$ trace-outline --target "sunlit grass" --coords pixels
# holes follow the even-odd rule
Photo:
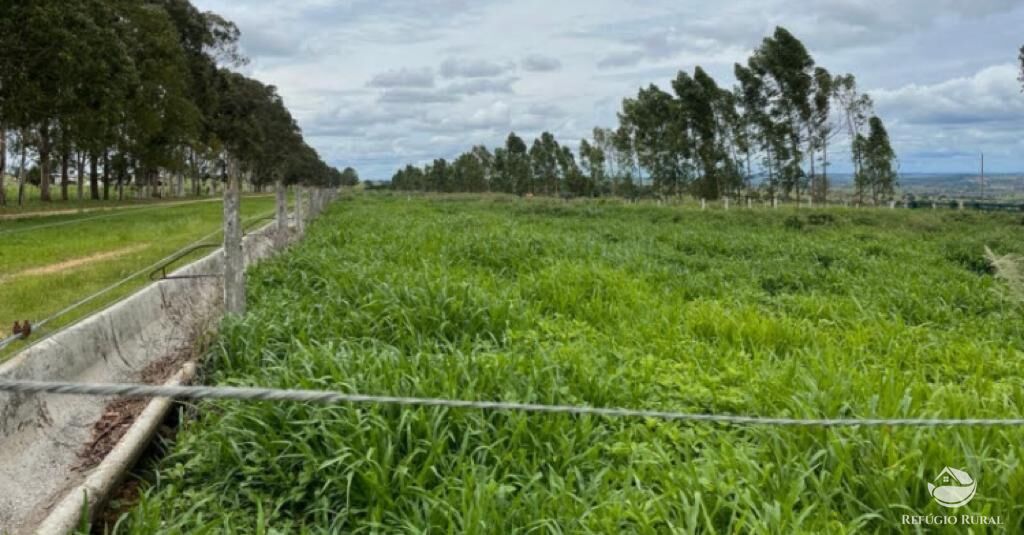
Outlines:
[[[334,205],[299,247],[252,272],[249,316],[225,326],[205,365],[207,383],[342,390],[362,393],[803,417],[1022,417],[1022,306],[1007,299],[985,256],[985,245],[1006,254],[1024,252],[1019,216],[876,210],[806,210],[702,211],[690,208],[465,198],[437,200],[397,197],[363,197]],[[200,418],[188,421],[136,507],[122,517],[117,532],[427,532],[434,533],[593,532],[850,533],[900,531],[902,514],[946,514],[928,495],[926,485],[946,465],[965,468],[980,482],[975,500],[956,513],[1001,515],[1009,532],[1022,527],[1024,430],[1000,428],[777,429],[459,410],[219,402],[199,404]]]
[[[223,216],[221,203],[214,200],[210,202],[128,209],[122,212],[41,217],[0,222],[0,339],[7,336],[14,321],[37,322],[73,303],[161,259],[222,227]],[[151,281],[143,276],[46,326],[49,333],[131,293]],[[242,203],[243,218],[269,214],[274,208],[274,197],[247,197]],[[0,353],[0,361],[45,333],[40,332],[27,342],[19,342]],[[60,265],[70,261],[78,263],[65,268]],[[190,258],[210,253],[205,249]]]

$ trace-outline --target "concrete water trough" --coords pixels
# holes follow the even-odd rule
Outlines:
[[[99,397],[0,393],[0,534],[61,533],[75,528],[85,499],[91,504],[102,501],[144,449],[171,404],[166,400],[136,401]],[[223,251],[219,249],[209,255],[169,274],[173,278],[157,281],[108,308],[30,346],[0,365],[0,377],[17,380],[91,382],[135,382],[158,383],[187,381],[193,369],[190,364],[199,340],[215,329],[223,310],[222,279],[213,275],[223,271]],[[275,251],[272,223],[244,238],[246,266],[267,257]],[[297,236],[293,228],[288,240]]]

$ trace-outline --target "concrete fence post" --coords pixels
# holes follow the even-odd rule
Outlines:
[[[704,210],[706,209],[706,200],[703,198],[701,198],[701,209]]]
[[[931,205],[931,207],[933,210],[937,209],[936,203],[934,202],[932,202]]]
[[[778,201],[777,197],[773,197],[772,200],[772,207],[773,209],[777,209],[778,207]]]
[[[895,200],[891,200],[889,204],[889,207],[891,210],[896,208],[896,202]]]
[[[304,218],[305,216],[302,204],[303,204],[303,193],[304,189],[301,185],[297,185],[295,189],[295,206],[294,210],[297,230],[300,236],[304,233],[305,226],[305,222]]]
[[[729,209],[730,204],[730,200],[727,196],[725,199],[724,197],[724,209],[727,210]]]
[[[748,209],[752,208],[752,202],[750,198],[748,197],[746,200],[746,206]]]
[[[287,243],[288,227],[287,192],[283,180],[279,179],[275,182],[276,204],[276,220],[277,226],[275,236],[275,244],[278,248],[282,247]]]
[[[232,160],[229,164],[228,180],[224,192],[223,210],[224,214],[224,300],[225,312],[229,314],[241,315],[245,313],[246,306],[244,260],[240,211],[240,178],[237,162]]]
[[[962,200],[958,200],[958,210],[963,211],[964,209],[964,201]]]

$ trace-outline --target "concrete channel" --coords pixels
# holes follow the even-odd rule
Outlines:
[[[114,398],[0,393],[0,534],[65,533],[77,526],[84,499],[91,504],[102,502],[144,450],[171,403],[165,399],[132,403]],[[218,277],[191,277],[223,272],[223,253],[220,249],[168,275],[172,278],[155,282],[104,310],[30,346],[0,365],[0,377],[22,380],[91,382],[185,382],[190,378],[196,343],[215,329],[223,310],[222,280]],[[244,246],[247,266],[267,257],[276,250],[272,223],[246,236]],[[288,242],[297,237],[298,231],[292,226]]]

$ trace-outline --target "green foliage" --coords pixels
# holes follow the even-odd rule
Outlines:
[[[256,186],[280,180],[321,185],[351,183],[353,178],[327,166],[305,141],[276,90],[218,65],[237,66],[244,62],[236,47],[240,32],[234,24],[213,13],[199,11],[187,0],[41,0],[29,2],[5,2],[0,7],[0,154],[7,156],[7,138],[13,134],[40,168],[40,199],[49,202],[51,174],[60,161],[62,200],[66,201],[70,163],[90,161],[90,197],[99,199],[97,166],[102,162],[104,182],[149,188],[152,196],[158,196],[160,181],[171,175],[191,174],[194,180],[208,177],[210,168],[224,168],[229,161],[248,171]],[[6,159],[0,156],[0,178],[6,171]],[[0,193],[0,206],[7,197]],[[6,191],[0,179],[0,192]]]
[[[872,200],[885,199],[890,199],[894,196],[897,183],[897,175],[894,165],[896,158],[895,153],[891,146],[887,132],[881,120],[873,115],[869,120],[869,137],[858,137],[856,141],[857,145],[856,151],[861,161],[860,171],[855,175],[855,185],[862,196],[866,192],[870,192]]]
[[[441,189],[434,183],[422,183],[413,166],[397,171],[392,180],[392,189],[436,191],[488,191],[586,197],[608,195],[635,197],[644,192],[644,176],[649,177],[652,185],[645,193],[663,196],[689,195],[712,200],[727,197],[809,197],[819,202],[827,201],[830,185],[828,177],[830,142],[844,132],[851,143],[855,175],[875,199],[892,197],[895,192],[895,156],[880,120],[872,119],[870,133],[863,132],[872,114],[872,99],[858,92],[853,74],[834,75],[816,63],[804,45],[787,29],[779,27],[757,47],[745,65],[735,64],[736,87],[723,89],[700,65],[691,73],[680,71],[672,82],[672,94],[653,84],[640,88],[635,97],[623,99],[616,130],[594,128],[593,140],[581,139],[576,156],[549,132],[543,132],[532,144],[525,159],[526,143],[513,133],[502,148],[497,148],[484,173],[467,166],[473,177],[485,176],[486,188],[458,180]],[[759,174],[761,191],[755,190],[754,178]],[[464,167],[474,163],[462,157]]]
[[[945,257],[948,243],[998,244],[1002,254],[1024,254],[1011,215],[987,215],[955,224],[930,211],[839,211],[796,234],[783,225],[795,210],[702,212],[692,209],[506,198],[409,200],[404,195],[361,198],[329,210],[300,245],[251,272],[250,315],[225,327],[205,366],[210,384],[326,389],[373,394],[594,405],[793,417],[1021,417],[1023,404],[1021,307],[995,294],[1002,282]],[[1024,527],[1024,431],[1016,428],[768,428],[427,408],[215,402],[200,404],[142,497],[114,531],[121,533],[252,532],[581,533],[837,533],[902,531],[901,514],[946,514],[927,494],[926,484],[946,465],[964,468],[979,480],[977,496],[964,513],[1001,515],[1009,532]]]

